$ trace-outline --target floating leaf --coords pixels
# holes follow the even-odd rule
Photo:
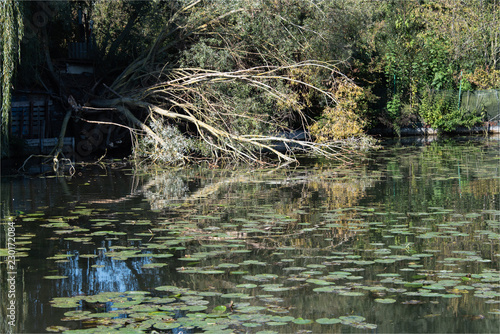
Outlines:
[[[61,332],[69,330],[69,328],[62,326],[50,326],[45,329],[48,332]]]
[[[179,323],[171,322],[157,322],[155,323],[154,323],[153,327],[160,330],[174,329],[180,327],[180,325]]]
[[[262,324],[261,323],[249,322],[245,322],[247,323],[243,323],[242,326],[250,328],[253,328],[262,326]]]
[[[312,323],[312,320],[300,318],[301,317],[297,318],[291,321],[293,322],[293,323],[301,325],[304,325]]]
[[[343,325],[344,324],[361,323],[365,321],[366,320],[364,317],[355,315],[350,315],[352,316],[340,316],[339,319]]]
[[[323,287],[315,288],[312,290],[315,292],[337,292],[340,290],[346,289],[344,288],[346,287],[338,286],[327,286]]]
[[[197,271],[198,273],[212,275],[220,274],[224,274],[226,272],[223,270],[201,270]]]
[[[240,288],[252,289],[257,287],[257,285],[255,284],[248,283],[246,284],[240,284],[235,287]]]
[[[337,318],[318,318],[320,319],[316,319],[316,322],[321,324],[326,325],[336,324],[341,322],[341,320]]]
[[[345,296],[349,296],[353,297],[358,296],[364,296],[365,294],[366,293],[355,291],[343,291],[339,293],[341,294],[339,295]]]
[[[311,283],[318,285],[331,285],[335,283],[327,281],[320,279],[307,279],[306,282]]]
[[[436,290],[445,290],[445,286],[444,286],[440,284],[431,284],[433,285],[429,285],[423,286],[423,289]]]
[[[266,309],[265,307],[259,306],[247,306],[243,307],[239,307],[235,310],[238,312],[245,313],[253,313],[261,311]]]
[[[168,265],[165,263],[148,263],[150,264],[145,264],[141,267],[145,269],[156,268],[160,268]]]
[[[377,298],[376,297],[375,302],[385,304],[391,304],[396,302],[396,300],[391,298]]]
[[[58,275],[50,275],[48,276],[43,276],[44,279],[56,280],[57,279],[64,279],[68,278],[68,276]]]
[[[266,325],[271,326],[280,326],[289,325],[287,324],[289,323],[285,322],[270,321],[266,323]]]
[[[213,309],[214,314],[215,313],[222,313],[226,312],[226,306],[222,305],[220,305],[216,307]]]

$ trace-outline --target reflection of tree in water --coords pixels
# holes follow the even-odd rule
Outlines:
[[[140,192],[149,200],[153,209],[166,211],[173,221],[180,218],[191,220],[195,215],[216,217],[216,221],[199,219],[183,230],[182,234],[191,236],[195,234],[197,242],[212,242],[218,240],[211,230],[207,230],[207,225],[217,225],[225,235],[224,239],[244,239],[247,245],[255,249],[271,249],[282,246],[291,245],[304,248],[316,247],[316,242],[324,242],[307,237],[307,230],[303,230],[302,222],[311,222],[316,227],[327,223],[320,212],[350,208],[334,219],[342,225],[322,231],[323,236],[333,238],[332,243],[344,243],[357,233],[350,225],[357,213],[354,208],[365,195],[367,188],[371,187],[379,178],[379,174],[372,174],[362,166],[348,169],[331,167],[288,170],[277,170],[273,172],[258,170],[252,171],[244,170],[228,171],[200,170],[188,177],[168,171],[153,174]],[[266,233],[246,232],[240,219],[256,222],[258,230]],[[220,223],[233,223],[238,226],[229,228],[220,227]],[[289,221],[283,222],[273,215],[288,217]],[[194,184],[199,187],[188,186]],[[275,232],[279,228],[279,233]]]
[[[148,199],[152,210],[158,210],[165,209],[174,201],[182,199],[186,197],[189,190],[188,181],[193,175],[193,171],[182,172],[178,170],[163,170],[159,171],[153,172],[136,171],[129,180],[123,176],[117,176],[114,178],[120,182],[125,179],[130,182],[129,191],[127,195],[116,198],[106,198],[103,196],[96,199],[94,198],[88,201],[89,204],[111,204],[124,203],[141,195]],[[114,195],[113,192],[110,197]]]
[[[212,171],[200,172],[198,177],[204,180],[203,185],[188,193],[189,189],[181,178],[168,172],[153,177],[143,191],[146,197],[154,201],[165,200],[164,204],[168,204],[168,200],[182,199],[186,202],[195,202],[201,199],[211,204],[209,207],[214,207],[218,204],[228,207],[238,206],[243,202],[252,201],[256,204],[264,203],[273,205],[277,213],[288,214],[302,206],[309,206],[314,207],[319,200],[324,207],[325,203],[328,209],[351,207],[357,205],[360,198],[364,196],[366,188],[371,187],[380,176],[371,176],[368,171],[358,168],[346,169],[327,168],[320,170],[313,169],[308,171],[302,170],[293,171],[287,170],[270,172],[245,170],[219,173]],[[156,193],[157,188],[161,190],[160,194]],[[209,214],[202,211],[197,214]],[[159,209],[161,205],[153,205]]]
[[[477,198],[484,198],[493,194],[497,194],[497,196],[500,196],[500,182],[497,178],[497,182],[492,182],[488,179],[478,179],[467,182],[459,187],[458,191],[459,191],[463,194],[471,195]],[[494,198],[493,195],[490,201],[493,203],[497,202],[497,206],[499,202],[497,198],[496,202]]]
[[[213,170],[205,169],[161,170],[134,176],[133,188],[131,194],[142,194],[149,202],[153,210],[165,210],[169,211],[183,204],[183,209],[190,208],[193,204],[197,204],[191,213],[205,215],[220,211],[221,207],[229,208],[225,211],[241,207],[242,203],[259,205],[264,204],[272,204],[277,213],[288,214],[303,206],[315,207],[319,201],[328,210],[355,206],[364,195],[367,188],[372,187],[374,182],[379,179],[379,175],[372,175],[362,166],[348,169],[331,167],[317,168],[279,169],[271,171],[267,170]]]
[[[172,201],[182,199],[186,197],[189,190],[186,180],[180,176],[168,171],[163,171],[160,173],[154,174],[148,182],[143,186],[141,191],[144,197],[148,199],[152,210],[161,210],[168,206]]]
[[[289,170],[285,169],[270,172],[266,170],[220,170],[192,169],[159,171],[134,175],[130,193],[122,198],[110,200],[99,200],[99,203],[107,203],[115,206],[117,202],[127,202],[139,195],[145,196],[153,210],[158,211],[162,217],[168,217],[169,223],[157,225],[154,229],[154,238],[171,235],[172,228],[178,229],[178,236],[188,237],[182,246],[187,247],[186,256],[202,247],[226,240],[241,240],[246,247],[255,251],[271,250],[285,246],[295,247],[305,254],[319,248],[334,249],[352,240],[358,234],[352,223],[358,218],[356,206],[369,188],[379,179],[379,174],[372,174],[362,166],[348,168],[332,167]],[[144,259],[129,261],[115,261],[108,258],[97,258],[104,266],[85,271],[86,263],[77,256],[64,265],[64,275],[71,277],[59,283],[73,282],[73,288],[65,287],[69,291],[79,292],[77,287],[91,281],[85,292],[100,291],[142,290],[146,286],[160,285],[160,282],[145,282],[142,287],[139,277],[146,277],[142,266]],[[310,223],[313,230],[334,221],[337,227],[322,228],[322,237],[315,237],[301,223]],[[325,211],[336,212],[343,209],[347,209],[337,213],[333,220],[324,216]],[[249,222],[255,223],[255,231],[246,230],[244,226]],[[180,226],[178,220],[186,220],[187,224]],[[119,226],[120,231],[128,230],[126,226]],[[221,253],[213,253],[215,257],[224,255]],[[217,219],[200,218],[205,216]],[[248,259],[243,255],[241,261]]]
[[[325,170],[311,176],[303,185],[301,192],[301,197],[298,204],[312,208],[321,205],[323,211],[334,210],[345,208],[351,208],[359,204],[359,200],[364,197],[366,193],[366,189],[372,187],[374,183],[379,179],[379,175],[370,175],[367,171],[360,168],[354,168],[351,170]],[[292,211],[290,207],[285,207],[281,210],[284,213]]]
[[[101,251],[97,258],[90,259],[79,256],[78,252],[73,252],[74,256],[68,258],[67,262],[58,264],[62,267],[61,274],[69,278],[57,281],[59,291],[71,291],[70,295],[87,294],[96,294],[102,291],[141,291],[150,286],[158,285],[160,281],[158,278],[155,283],[150,281],[155,277],[151,275],[145,275],[147,269],[143,269],[142,266],[151,262],[151,258],[146,257],[136,258],[132,261],[126,260],[115,260],[107,256]],[[147,283],[144,279],[149,278]],[[91,264],[94,266],[92,269]]]
[[[387,206],[398,212],[426,211],[428,207],[434,207],[441,206],[454,209],[463,213],[467,212],[468,208],[478,205],[483,201],[486,208],[498,203],[498,196],[500,185],[498,178],[498,161],[496,157],[498,153],[498,144],[485,140],[479,144],[475,141],[465,142],[433,142],[428,146],[407,150],[403,154],[399,154],[397,149],[393,148],[388,151],[389,155],[384,157],[385,161],[381,165],[387,164],[386,174],[388,181],[383,183],[385,193],[393,195],[384,197]],[[496,209],[500,209],[497,204]],[[476,204],[472,205],[473,200]]]

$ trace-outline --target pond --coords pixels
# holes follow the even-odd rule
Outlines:
[[[360,333],[498,333],[500,322],[500,159],[499,138],[448,138],[409,146],[397,141],[347,165],[317,160],[303,162],[298,168],[271,170],[234,170],[186,168],[145,171],[90,165],[81,168],[75,177],[2,177],[2,222],[0,238],[1,272],[0,332],[27,333],[63,332],[68,333]]]

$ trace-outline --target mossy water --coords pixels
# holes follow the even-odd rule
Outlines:
[[[16,332],[108,333],[112,332],[165,333],[276,333],[417,332],[496,333],[500,324],[500,144],[496,139],[441,140],[423,145],[391,144],[347,166],[323,161],[309,161],[294,169],[264,170],[226,170],[190,168],[149,171],[90,169],[71,179],[55,178],[2,178],[3,223],[13,219],[16,227],[17,274],[16,287]],[[5,262],[2,262],[2,300],[7,300]],[[1,333],[9,328],[5,319],[1,321]],[[1,303],[2,320],[7,313],[6,304]]]

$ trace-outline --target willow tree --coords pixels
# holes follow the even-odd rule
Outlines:
[[[13,81],[13,75],[16,65],[17,60],[20,59],[20,44],[23,34],[23,24],[19,1],[15,0],[2,0],[0,3],[0,48],[1,52],[0,59],[1,81],[0,93],[1,107],[0,112],[1,116],[0,133],[0,153],[2,156],[6,154],[8,149],[9,119],[11,104],[11,93]]]

